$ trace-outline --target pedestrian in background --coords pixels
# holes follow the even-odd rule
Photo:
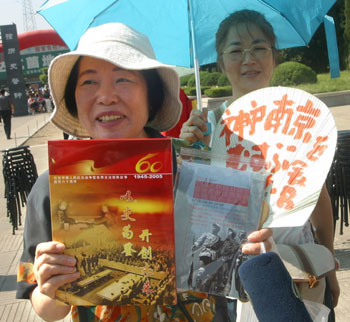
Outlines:
[[[4,128],[7,139],[11,139],[11,117],[13,113],[14,115],[14,106],[10,100],[10,96],[6,96],[5,93],[5,89],[1,89],[0,92],[0,117],[2,120],[4,124]]]
[[[34,115],[36,111],[37,112],[38,107],[38,103],[36,98],[34,94],[30,93],[29,96],[28,101],[27,99],[28,107],[28,113],[32,113],[30,114]]]

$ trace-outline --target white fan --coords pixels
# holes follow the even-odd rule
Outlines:
[[[272,190],[268,202],[270,206],[270,215],[264,226],[269,227],[280,227],[301,226],[307,221],[317,201],[333,159],[337,138],[337,131],[334,120],[327,106],[314,96],[302,90],[284,87],[270,87],[252,92],[238,99],[227,108],[218,123],[213,136],[212,151],[214,155],[226,153],[244,158],[249,158],[250,162],[246,170],[253,171],[268,172],[267,185]],[[265,167],[261,169],[261,159],[265,159]],[[243,169],[238,164],[234,163],[238,168]],[[215,163],[222,163],[225,161],[215,161]]]

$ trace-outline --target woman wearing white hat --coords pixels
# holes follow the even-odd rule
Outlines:
[[[181,104],[179,100],[179,80],[175,71],[157,61],[147,37],[120,23],[112,23],[90,29],[83,35],[76,50],[58,57],[52,61],[49,70],[49,83],[56,108],[51,119],[53,123],[65,132],[80,138],[108,139],[113,138],[150,138],[161,137],[160,132],[172,128],[177,122],[181,113]],[[56,305],[55,294],[57,288],[79,278],[79,273],[76,268],[76,261],[73,257],[63,254],[64,244],[52,241],[48,176],[47,171],[37,181],[28,199],[24,239],[24,249],[19,266],[17,298],[30,298],[35,311],[46,320],[63,319],[71,309],[73,320],[88,321],[88,320],[119,321],[127,316],[129,321],[148,320],[148,316],[159,314],[159,308],[149,307],[137,310],[134,306],[116,307],[118,306],[74,307]],[[269,230],[258,231],[256,241],[265,240],[271,234]],[[259,252],[260,244],[252,245],[252,252]],[[176,312],[178,307],[171,307],[171,313]],[[212,321],[213,315],[204,321]],[[214,303],[214,299],[209,299],[208,303]]]

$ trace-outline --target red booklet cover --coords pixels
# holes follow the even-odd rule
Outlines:
[[[48,142],[52,228],[53,240],[63,242],[66,247],[65,253],[75,257],[80,276],[77,281],[65,285],[56,292],[57,299],[71,305],[143,305],[176,304],[174,232],[172,149],[170,139],[126,139],[124,140],[78,140],[52,141]]]

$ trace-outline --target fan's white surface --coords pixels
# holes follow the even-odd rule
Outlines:
[[[264,227],[286,227],[303,225],[309,217],[317,201],[333,159],[337,138],[337,131],[334,120],[327,106],[314,96],[302,90],[284,87],[270,87],[252,92],[237,100],[228,107],[219,121],[213,134],[212,152],[220,154],[227,153],[248,157],[252,163],[246,167],[246,171],[266,171],[271,180],[270,184],[271,192],[268,202],[270,206],[270,215]],[[265,159],[266,164],[263,170],[259,164],[254,166],[254,160],[260,160]],[[238,169],[244,169],[244,164],[239,164]]]

